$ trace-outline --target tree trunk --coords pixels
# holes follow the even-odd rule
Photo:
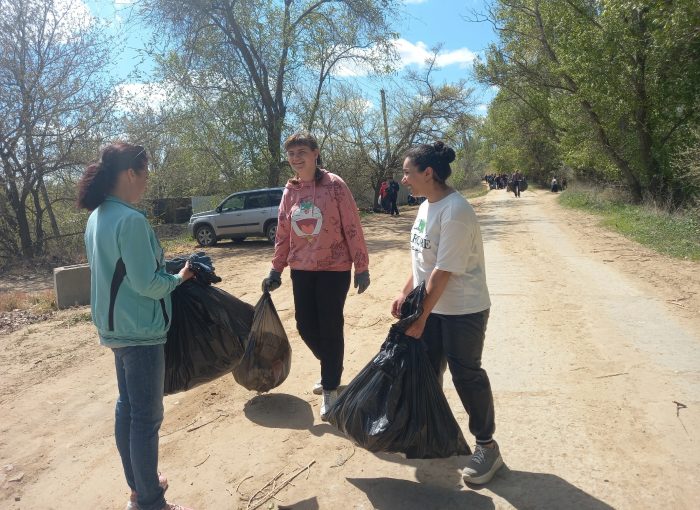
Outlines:
[[[31,194],[34,203],[35,211],[35,235],[33,251],[34,255],[41,255],[44,253],[45,233],[43,229],[43,213],[44,211],[41,206],[40,194],[36,189],[32,189]]]
[[[268,187],[275,187],[279,186],[279,182],[281,171],[281,130],[280,128],[281,122],[275,121],[268,129],[268,135],[267,139],[269,155],[270,157],[268,169]]]
[[[46,187],[42,176],[38,183],[41,194],[45,205],[44,209],[48,214],[52,230],[53,236],[57,237],[61,235],[60,229],[56,219]]]
[[[14,212],[18,230],[17,233],[20,239],[20,245],[21,255],[26,258],[30,258],[34,256],[33,246],[30,231],[24,200],[27,197],[21,197],[14,182],[10,180],[7,185],[7,197]]]
[[[604,151],[620,170],[628,184],[634,200],[638,204],[642,199],[642,188],[639,180],[628,161],[619,155],[610,142],[597,114],[588,101],[582,99],[581,103],[582,107],[587,114],[593,126],[596,137]]]

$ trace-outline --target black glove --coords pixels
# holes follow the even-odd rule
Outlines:
[[[281,286],[281,273],[275,270],[271,270],[268,277],[262,281],[262,290],[265,291],[271,292],[275,290]]]
[[[370,275],[368,270],[361,273],[355,273],[354,280],[354,288],[358,288],[358,294],[362,294],[370,285]]]

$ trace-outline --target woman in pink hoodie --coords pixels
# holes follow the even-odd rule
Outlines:
[[[350,284],[351,266],[355,268],[354,285],[360,295],[369,286],[368,255],[356,203],[347,185],[339,176],[320,168],[321,162],[318,141],[308,132],[298,132],[286,139],[284,146],[288,161],[297,175],[286,184],[279,210],[274,256],[269,276],[263,280],[263,289],[271,291],[281,286],[281,273],[288,264],[291,271],[297,328],[301,337],[321,364],[321,379],[314,386],[313,392],[324,396],[319,416],[325,421],[330,408],[337,398],[337,392],[343,368],[344,348],[344,306]]]

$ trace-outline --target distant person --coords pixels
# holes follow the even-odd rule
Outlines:
[[[559,190],[559,186],[556,178],[552,178],[551,185],[551,192],[558,192]]]
[[[262,282],[263,289],[273,291],[281,285],[281,274],[286,266],[290,267],[297,328],[302,339],[320,362],[321,379],[313,386],[313,393],[321,395],[320,419],[327,421],[328,412],[337,399],[344,360],[344,307],[351,281],[351,267],[355,269],[354,286],[361,295],[370,285],[368,252],[356,203],[347,185],[340,177],[321,168],[321,160],[317,139],[309,132],[300,132],[290,136],[284,143],[288,161],[296,175],[286,183],[279,209],[274,255],[269,275]]]
[[[115,415],[115,437],[127,483],[132,491],[127,510],[186,510],[183,506],[165,503],[164,493],[168,486],[167,480],[158,473],[159,430],[163,419],[163,403],[165,360],[164,347],[172,317],[171,292],[180,284],[193,276],[188,264],[175,276],[165,272],[164,252],[144,213],[134,207],[144,195],[148,177],[148,159],[144,147],[125,143],[114,143],[103,149],[99,162],[89,165],[78,183],[78,206],[90,211],[84,238],[91,275],[91,313],[101,344],[112,349],[114,355],[119,393]]]
[[[392,216],[394,215],[399,216],[399,211],[397,207],[397,202],[399,190],[399,185],[393,178],[389,178],[388,182],[387,193],[387,197],[389,205],[389,211]]]
[[[381,183],[379,191],[379,204],[381,207],[383,213],[387,213],[389,210],[388,194],[389,192],[389,183],[387,179]]]
[[[450,163],[455,160],[455,151],[439,141],[432,144],[413,147],[407,152],[403,167],[403,184],[411,188],[412,194],[428,198],[420,205],[410,236],[410,250],[412,261],[412,271],[403,288],[392,304],[391,314],[398,318],[403,303],[410,292],[422,282],[426,282],[426,294],[423,305],[423,313],[405,332],[408,336],[424,340],[431,363],[439,381],[448,365],[456,389],[469,418],[469,430],[476,438],[476,448],[462,472],[463,481],[476,484],[488,483],[503,463],[498,445],[494,439],[495,417],[493,398],[489,379],[481,364],[485,335],[491,304],[486,280],[483,244],[479,224],[473,209],[461,194],[445,182],[451,174]]]
[[[516,171],[513,175],[512,178],[512,190],[516,198],[519,198],[520,196],[521,189],[523,177],[521,173]]]

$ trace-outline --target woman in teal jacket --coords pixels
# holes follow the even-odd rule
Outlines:
[[[133,206],[142,199],[148,179],[148,159],[144,147],[123,143],[116,143],[106,147],[102,152],[100,161],[89,166],[81,178],[78,187],[78,206],[91,211],[85,233],[85,244],[91,272],[91,305],[92,319],[97,328],[101,344],[112,349],[114,353],[119,394],[115,415],[115,437],[127,482],[132,491],[127,510],[188,510],[178,505],[167,504],[164,497],[167,480],[158,474],[158,434],[163,418],[163,398],[165,362],[164,349],[172,311],[170,294],[180,283],[194,276],[187,265],[177,276],[165,272],[163,250],[143,212]]]

